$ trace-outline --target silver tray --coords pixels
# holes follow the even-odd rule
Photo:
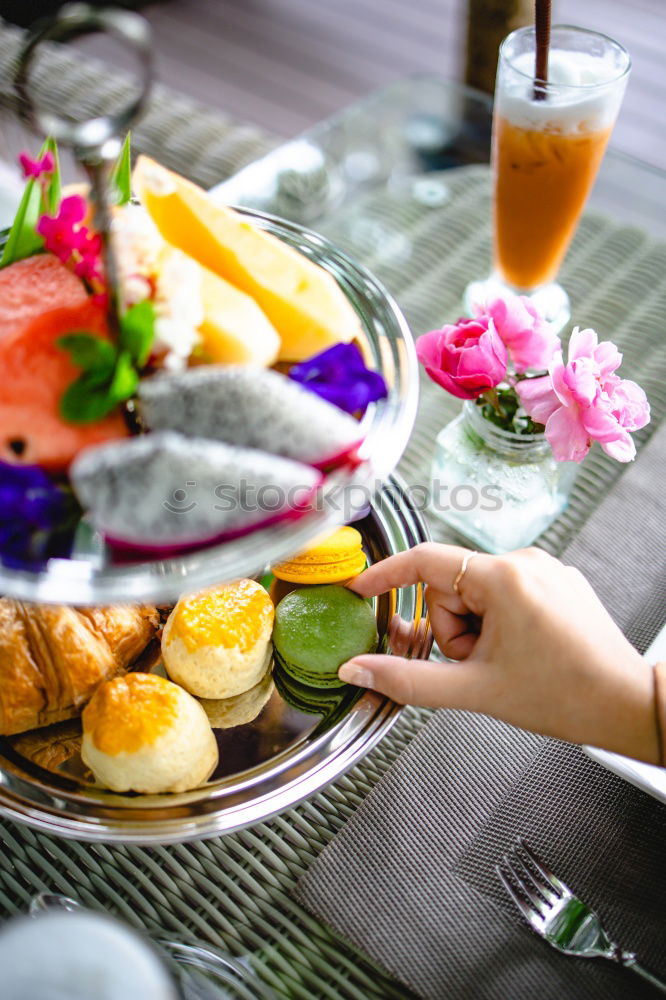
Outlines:
[[[267,563],[275,563],[304,548],[320,533],[349,519],[349,497],[371,496],[398,464],[415,421],[418,398],[418,367],[412,338],[406,322],[394,300],[367,270],[354,262],[324,238],[290,222],[245,209],[239,209],[257,225],[270,232],[333,274],[359,316],[363,331],[362,350],[369,365],[383,375],[388,387],[388,398],[370,406],[361,423],[365,438],[360,450],[361,462],[355,470],[342,470],[327,478],[312,511],[297,520],[258,530],[242,538],[168,559],[112,566],[105,552],[96,549],[87,557],[51,560],[38,572],[8,568],[0,562],[0,594],[28,601],[86,605],[118,603],[166,603],[176,600],[183,592],[200,589],[213,583],[259,574]]]
[[[71,722],[0,740],[0,814],[60,836],[82,840],[130,843],[171,843],[216,836],[262,821],[304,800],[351,768],[387,733],[397,719],[402,708],[382,696],[348,686],[327,703],[326,712],[307,713],[292,706],[276,689],[254,722],[216,731],[220,752],[220,765],[208,784],[187,793],[156,795],[119,795],[96,787],[82,764],[78,750],[79,722]],[[362,533],[369,563],[427,540],[427,530],[396,478],[392,477],[378,495],[368,515],[356,525]],[[379,632],[384,645],[388,625],[395,612],[413,625],[414,637],[413,655],[427,657],[431,643],[421,585],[385,594],[374,602]],[[62,746],[64,759],[50,770],[45,765],[44,750]]]

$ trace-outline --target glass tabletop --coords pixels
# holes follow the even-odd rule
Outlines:
[[[416,201],[436,207],[447,196],[440,172],[456,167],[489,163],[492,110],[492,98],[459,84],[435,76],[416,76],[394,82],[293,139],[214,188],[221,200],[267,211],[321,229],[360,197],[378,189],[399,189]],[[657,237],[666,238],[666,172],[612,149],[608,150],[587,208],[640,227]]]
[[[375,274],[402,308],[415,336],[462,316],[464,290],[471,279],[486,277],[491,267],[491,190],[489,162],[493,100],[458,84],[434,76],[417,76],[392,83],[263,157],[214,189],[220,199],[294,219],[321,233]],[[654,428],[662,417],[663,376],[653,349],[663,342],[663,276],[666,257],[666,172],[609,149],[562,269],[562,283],[571,298],[574,324],[594,327],[603,338],[613,339],[624,353],[624,373],[645,388],[651,401]],[[417,420],[399,471],[414,490],[429,482],[434,442],[440,429],[457,415],[461,403],[422,375]],[[539,540],[539,544],[557,556],[622,472],[621,466],[597,451],[583,464],[567,509]],[[459,541],[448,525],[422,507],[434,540]]]

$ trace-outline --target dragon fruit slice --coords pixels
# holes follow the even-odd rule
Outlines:
[[[198,438],[187,438],[174,432],[160,432],[109,443],[82,451],[70,467],[70,478],[75,492],[94,526],[114,546],[164,555],[203,544],[233,538],[270,523],[300,516],[306,511],[323,476],[309,466],[262,452]]]
[[[208,438],[258,449],[304,462],[320,468],[330,468],[352,458],[362,438],[358,422],[329,403],[276,372],[252,366],[229,366],[205,365],[174,374],[161,374],[143,381],[138,390],[140,411],[147,427],[154,431],[174,430],[189,436]]]

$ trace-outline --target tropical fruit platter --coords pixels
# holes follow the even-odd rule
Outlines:
[[[422,524],[399,489],[388,493],[385,485],[406,444],[416,410],[416,369],[410,335],[400,311],[373,277],[321,238],[290,223],[218,204],[201,188],[145,156],[132,165],[128,137],[112,174],[104,227],[99,227],[99,206],[85,185],[62,186],[57,144],[49,137],[35,156],[20,156],[27,185],[13,224],[0,243],[0,812],[53,832],[90,839],[154,841],[206,836],[264,818],[314,791],[357,761],[397,719],[398,705],[340,681],[338,668],[354,656],[389,648],[392,621],[412,628],[404,655],[428,653],[427,618],[419,586],[365,601],[348,586],[369,563],[425,539]]]
[[[131,170],[128,139],[114,171],[109,234],[96,232],[94,205],[84,186],[62,187],[56,143],[48,139],[35,159],[23,154],[26,191],[12,228],[5,234],[0,267],[0,456],[4,509],[0,514],[0,589],[22,599],[60,600],[65,589],[72,604],[175,599],[184,590],[252,573],[304,546],[323,531],[363,513],[403,451],[416,413],[416,367],[409,333],[399,310],[373,277],[319,237],[291,224],[218,205],[204,190],[145,156]],[[349,487],[358,486],[355,510],[349,510]]]

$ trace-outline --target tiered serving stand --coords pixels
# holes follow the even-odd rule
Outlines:
[[[129,602],[163,605],[174,603],[181,594],[226,581],[263,574],[271,565],[304,548],[321,534],[350,519],[357,521],[371,562],[426,539],[424,525],[391,475],[406,446],[416,415],[418,392],[417,362],[409,328],[396,304],[374,277],[323,238],[297,225],[252,210],[243,210],[250,220],[332,273],[358,315],[363,332],[360,346],[368,365],[384,376],[388,396],[368,409],[361,423],[364,438],[357,465],[337,471],[326,479],[312,508],[297,521],[264,528],[239,539],[168,559],[114,564],[106,548],[89,532],[89,544],[76,544],[72,558],[53,558],[36,571],[0,566],[0,594],[26,601],[94,605]],[[186,794],[153,796],[115,795],[96,787],[79,758],[76,725],[64,724],[36,734],[0,739],[0,813],[48,831],[80,839],[131,842],[171,842],[211,836],[263,820],[314,793],[359,761],[393,725],[400,711],[397,705],[368,691],[361,696],[350,687],[326,713],[310,714],[296,710],[275,693],[254,723],[217,732],[221,764],[207,785]],[[28,98],[28,68],[37,46],[34,39],[25,50],[18,80],[32,120],[69,142],[90,173],[102,225],[107,224],[102,183],[109,169],[106,147],[131,114],[71,125],[37,113]],[[146,42],[134,16],[88,13],[68,13],[42,32],[41,38],[62,40],[96,30],[110,30],[145,56]],[[414,587],[381,597],[376,603],[379,632],[385,637],[390,617],[397,612],[414,627],[413,655],[428,655],[430,639],[421,587]],[[50,740],[63,746],[58,765],[44,767],[44,751]],[[133,114],[144,104],[143,96],[133,102]],[[102,135],[103,144],[89,138]],[[144,72],[145,87],[151,74]]]

